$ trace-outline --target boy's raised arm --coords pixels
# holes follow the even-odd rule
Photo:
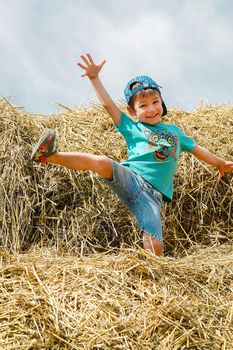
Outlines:
[[[103,61],[99,64],[95,64],[90,54],[85,55],[87,56],[81,55],[81,59],[82,57],[83,63],[78,62],[77,65],[85,71],[81,76],[82,77],[83,77],[87,76],[90,80],[97,96],[100,102],[104,108],[105,108],[116,125],[119,126],[120,122],[121,111],[115,103],[111,98],[107,91],[104,87],[99,77],[99,73],[101,70],[106,61],[106,60]]]

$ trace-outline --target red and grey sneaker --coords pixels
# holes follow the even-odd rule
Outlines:
[[[57,152],[57,150],[55,142],[56,135],[54,131],[52,130],[46,130],[41,136],[40,138],[33,148],[31,156],[31,160],[41,163],[45,163],[47,162],[47,158]]]

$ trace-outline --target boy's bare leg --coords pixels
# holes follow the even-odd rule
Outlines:
[[[70,169],[75,170],[89,170],[94,171],[105,178],[112,180],[113,176],[112,162],[109,158],[105,156],[95,155],[87,153],[75,152],[57,152],[51,156],[47,158],[47,163],[59,165],[64,166]]]
[[[94,171],[105,178],[112,180],[113,176],[113,168],[111,159],[105,156],[95,155],[87,153],[75,152],[57,152],[51,156],[47,158],[47,163],[59,165],[64,166],[72,170],[89,170]],[[143,241],[144,249],[150,251],[157,256],[161,256],[163,253],[163,245],[161,242],[145,232],[143,234]]]
[[[161,241],[154,238],[150,235],[145,232],[143,234],[143,245],[145,250],[149,250],[150,251],[157,256],[161,256],[163,253],[163,245]]]

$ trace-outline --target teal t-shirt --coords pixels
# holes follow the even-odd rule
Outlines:
[[[142,122],[135,122],[122,112],[119,127],[115,126],[116,130],[120,132],[126,141],[128,153],[128,159],[120,164],[128,167],[140,175],[164,195],[165,200],[170,201],[173,196],[173,178],[177,168],[180,153],[184,151],[189,152],[193,151],[196,143],[193,139],[188,136],[176,125],[166,124],[161,122],[153,126]]]

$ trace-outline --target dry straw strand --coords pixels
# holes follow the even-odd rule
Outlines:
[[[62,105],[64,112],[46,117],[28,113],[2,97],[0,101],[0,196],[1,200],[0,215],[1,234],[0,277],[0,349],[52,349],[76,349],[97,350],[114,349],[151,350],[200,350],[231,350],[233,341],[233,262],[232,239],[233,235],[232,214],[232,175],[227,175],[219,185],[216,181],[216,171],[189,155],[182,155],[175,179],[175,201],[163,207],[165,258],[157,258],[141,249],[141,236],[131,215],[97,175],[90,172],[73,172],[63,168],[44,165],[33,164],[29,161],[32,145],[45,128],[54,128],[58,136],[58,147],[62,150],[90,152],[106,155],[118,161],[127,158],[123,138],[115,132],[112,124],[104,110],[94,102],[89,109],[74,109]],[[177,124],[199,143],[223,158],[232,160],[233,110],[232,105],[212,105],[202,104],[193,112],[172,110],[164,121]]]

